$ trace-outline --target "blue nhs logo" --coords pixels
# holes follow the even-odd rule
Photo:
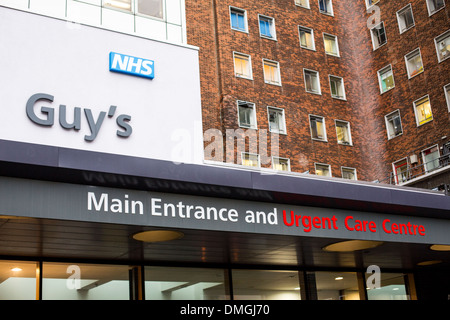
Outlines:
[[[154,61],[135,57],[113,52],[110,52],[109,63],[109,70],[111,71],[152,79],[154,78]]]

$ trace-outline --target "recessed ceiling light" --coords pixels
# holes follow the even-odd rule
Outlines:
[[[336,276],[335,280],[341,280],[345,279],[341,276],[337,277]]]
[[[379,246],[384,243],[380,241],[353,240],[348,240],[350,241],[344,241],[335,243],[328,245],[323,248],[324,251],[333,252],[350,252],[374,248]]]
[[[431,250],[438,251],[450,251],[450,245],[432,245],[430,248]]]
[[[300,287],[296,287],[296,288],[293,289],[295,290],[300,290]]]
[[[15,267],[11,269],[11,271],[16,272],[22,271],[23,270],[19,267]]]
[[[425,266],[437,264],[442,263],[442,260],[431,260],[427,261],[423,261],[416,264],[419,266]]]
[[[184,235],[182,232],[169,230],[154,230],[150,231],[146,231],[134,234],[133,237],[136,240],[146,242],[161,242],[174,240],[182,238]]]

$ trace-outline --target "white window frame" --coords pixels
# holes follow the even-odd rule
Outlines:
[[[411,3],[409,4],[407,5],[398,11],[396,13],[399,30],[400,34],[402,34],[407,31],[414,27],[415,27],[415,21]],[[406,27],[406,23],[405,22],[405,27],[406,28],[402,29],[402,14],[408,11],[409,11],[410,11],[413,23],[410,27]]]
[[[388,92],[394,89],[395,87],[395,79],[393,69],[391,64],[388,65],[377,71],[378,81],[379,82],[380,94],[383,94]],[[381,75],[388,70],[390,70],[392,74],[393,82],[393,87],[385,91],[383,91]]]
[[[247,10],[242,9],[237,7],[231,6],[229,6],[229,12],[230,28],[235,31],[246,33],[248,33],[248,25]],[[234,11],[244,13],[244,16],[245,30],[238,29],[233,27],[231,17],[232,11]]]
[[[329,174],[323,177],[332,177],[332,175],[331,166],[329,164],[321,163],[314,163],[315,172],[315,176],[316,175],[320,176],[317,174],[317,167],[319,166],[326,167],[328,168],[328,172]],[[321,176],[323,175],[319,175]]]
[[[342,120],[336,119],[335,118],[335,123],[337,139],[338,144],[343,145],[349,146],[353,146],[350,122]],[[338,127],[338,123],[341,123],[346,125],[348,135],[348,139],[349,139],[348,143],[340,142],[338,138],[338,131],[337,133]]]
[[[322,11],[320,8],[320,2],[321,0],[318,0],[318,2],[319,12],[326,15],[333,16],[334,16],[334,11],[333,4],[332,0],[322,0],[328,2],[327,3],[327,8],[331,9],[329,10],[331,11]]]
[[[240,128],[251,129],[257,129],[257,123],[256,108],[255,103],[250,102],[241,100],[237,100],[237,104],[238,120],[238,124]],[[253,119],[253,126],[251,123],[249,126],[243,125],[241,125],[240,112],[240,106],[245,105],[243,104],[249,105],[252,107],[247,107],[252,109],[252,113],[251,116]]]
[[[291,171],[290,164],[290,160],[289,158],[285,158],[272,156],[272,169],[282,172],[289,172]],[[275,159],[281,160],[285,160],[287,163],[287,170],[279,170],[275,168]]]
[[[390,140],[402,135],[403,135],[403,126],[401,118],[401,114],[399,109],[395,110],[386,115],[385,116],[385,123],[387,132],[388,140]],[[398,117],[400,121],[401,132],[399,134],[395,135],[395,131],[391,136],[389,128],[390,127],[389,123],[389,119],[396,113],[398,113]]]
[[[346,93],[345,89],[344,78],[337,76],[333,75],[329,75],[329,77],[330,93],[332,98],[340,100],[346,100]],[[340,81],[340,85],[342,90],[343,96],[341,97],[333,95],[331,88],[332,78],[341,80]]]
[[[369,0],[365,0],[366,6],[367,10],[368,9],[373,6],[379,3],[380,0],[374,0],[372,4],[369,4]]]
[[[239,52],[233,51],[233,60],[235,77],[246,79],[253,80],[252,64],[251,57],[250,55]],[[248,62],[249,76],[242,75],[238,73],[237,74],[236,65],[236,56],[246,57],[248,60]]]
[[[444,95],[445,95],[448,108],[448,109],[450,113],[450,83],[444,86]]]
[[[374,51],[377,50],[387,44],[388,41],[387,34],[384,22],[385,21],[381,21],[381,22],[372,28],[370,30],[371,40],[372,38],[373,49]],[[377,29],[381,24],[383,27],[386,40],[384,43],[376,45],[377,42],[375,42],[374,29]]]
[[[440,54],[438,53],[440,52],[439,48],[439,44],[441,41],[440,37],[442,40],[447,38],[450,37],[450,29],[436,37],[434,40],[439,63],[440,63],[450,58],[450,49],[449,52],[445,58],[441,58]]]
[[[130,10],[123,8],[118,7],[120,6],[115,6],[111,4],[108,4],[108,2],[113,2],[115,1],[106,0],[102,0],[101,3],[101,7],[113,10],[115,10],[136,15],[146,17],[151,17],[152,19],[163,20],[164,22],[166,15],[166,6],[165,4],[166,0],[161,0],[162,4],[162,17],[155,16],[142,13],[139,12],[139,4],[138,0],[130,0]]]
[[[323,37],[325,53],[328,55],[334,56],[336,57],[340,57],[340,53],[338,41],[338,37],[334,35],[327,33],[323,33]],[[336,50],[337,52],[336,54],[332,53],[326,51],[325,39],[326,37],[331,38],[333,38],[336,46]]]
[[[306,49],[314,51],[316,51],[315,40],[314,35],[314,31],[313,29],[308,27],[302,26],[299,25],[298,28],[299,33],[299,37],[300,47]],[[311,35],[312,43],[312,47],[303,46],[301,40],[301,30],[308,31],[310,31]]]
[[[325,118],[324,117],[311,114],[309,114],[310,131],[311,137],[312,140],[324,142],[328,142],[327,138],[327,134]],[[312,122],[312,118],[318,118],[322,119],[323,134],[323,138],[315,138],[313,133]],[[317,127],[316,128],[317,130]]]
[[[304,79],[305,87],[306,92],[313,94],[321,95],[320,77],[320,76],[319,72],[314,70],[303,68]],[[317,74],[316,75],[318,90],[318,92],[310,91],[308,90],[306,78],[306,73],[311,73],[309,72]]]
[[[267,84],[275,85],[277,86],[281,86],[281,79],[280,66],[279,62],[263,58],[262,60],[263,68],[264,82]],[[273,81],[266,79],[265,66],[267,65],[276,65],[276,72],[278,80],[279,81]]]
[[[272,17],[260,14],[258,14],[258,26],[261,39],[262,38],[273,40],[277,40],[275,23],[275,19]],[[271,37],[267,36],[261,33],[261,28],[260,21],[261,19],[265,19],[265,20],[269,21],[270,25],[271,33],[274,35]]]
[[[255,153],[245,152],[241,152],[241,165],[252,168],[260,168],[261,166],[260,159],[260,155]],[[244,155],[252,156],[256,156],[257,158],[257,166],[248,166],[244,164]]]
[[[406,70],[407,68],[408,79],[411,79],[420,74],[424,72],[424,68],[423,61],[420,48],[418,48],[414,50],[405,55],[404,60],[405,58]],[[415,73],[417,74],[412,75],[409,66],[409,60],[418,55],[419,55],[422,65],[422,71]]]
[[[306,5],[302,5],[302,4],[298,2],[302,0],[294,0],[295,5],[303,8],[310,9],[310,0],[304,0],[306,3]]]
[[[354,181],[358,180],[357,176],[357,172],[356,168],[349,167],[343,166],[341,166],[341,175],[342,179],[350,180],[354,180]],[[354,179],[350,179],[344,178],[344,172],[345,170],[352,171],[354,175]]]
[[[286,135],[287,133],[286,125],[285,110],[282,108],[275,107],[271,106],[267,106],[267,112],[269,128],[269,131],[275,133],[282,134]],[[282,130],[273,130],[270,125],[271,121],[270,120],[270,110],[273,110],[281,113],[282,117],[282,123],[283,127]]]
[[[425,151],[435,148],[437,149],[438,158],[437,161],[439,161],[440,155],[441,157],[439,145],[437,143],[436,145],[432,145],[432,146],[425,149],[421,151],[422,159],[424,165],[424,169],[426,173],[429,173],[439,168],[439,162],[437,168],[434,168],[430,170],[431,169],[427,168],[427,164],[425,158]]]
[[[429,15],[430,16],[434,15],[436,13],[445,8],[446,4],[445,4],[445,0],[443,0],[443,4],[444,4],[441,8],[437,9],[438,10],[431,11],[430,2],[431,1],[433,0],[426,0],[427,7]]]
[[[418,127],[426,124],[434,120],[434,118],[431,105],[431,101],[429,95],[426,95],[418,99],[413,102],[414,113],[415,115],[416,123]],[[420,123],[419,120],[417,113],[417,107],[416,109],[417,104],[416,103],[421,101],[425,99],[425,98],[429,100],[428,101],[430,105],[431,119],[427,120],[426,122]]]

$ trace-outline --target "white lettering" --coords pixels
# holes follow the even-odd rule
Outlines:
[[[91,211],[92,209],[92,205],[94,205],[96,211],[100,211],[102,206],[103,206],[103,211],[107,211],[108,194],[104,193],[103,192],[100,198],[100,199],[99,203],[96,198],[95,193],[91,192],[88,192],[88,210]]]
[[[127,56],[122,56],[118,54],[114,54],[113,60],[112,67],[116,69],[117,68],[117,64],[119,64],[119,69],[124,70],[126,70],[128,62],[129,57]]]

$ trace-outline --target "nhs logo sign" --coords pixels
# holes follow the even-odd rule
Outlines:
[[[109,59],[109,71],[116,72],[152,79],[154,78],[154,61],[131,56],[113,52],[110,52]]]

